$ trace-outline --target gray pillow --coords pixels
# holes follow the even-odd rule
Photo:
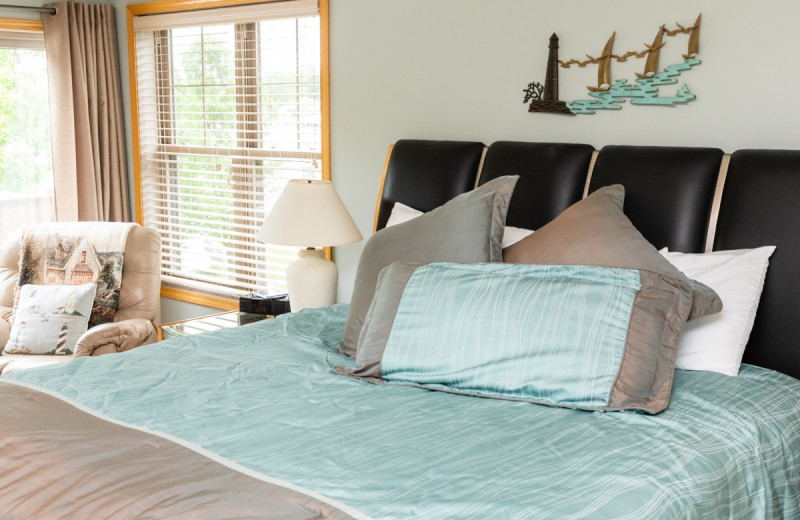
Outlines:
[[[718,312],[722,309],[722,301],[712,289],[687,277],[662,256],[641,234],[623,213],[624,189],[623,185],[612,185],[598,190],[585,199],[574,204],[555,219],[531,235],[503,250],[504,261],[508,263],[547,264],[577,264],[645,270],[688,282],[692,289],[693,301],[688,320]]]
[[[378,275],[384,267],[396,261],[416,262],[420,263],[441,262],[471,263],[480,262],[500,262],[502,258],[501,244],[508,204],[518,176],[505,176],[493,180],[476,189],[458,196],[442,206],[412,220],[377,232],[367,241],[360,259],[343,340],[338,351],[351,357],[355,357],[359,337],[367,312],[372,301]]]

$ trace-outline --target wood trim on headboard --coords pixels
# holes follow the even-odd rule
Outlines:
[[[382,195],[389,161],[393,150],[394,144],[389,146],[386,156],[385,162],[381,179],[379,189],[376,206],[373,225],[373,233],[377,232],[377,226],[380,208],[382,200]]]
[[[725,154],[722,158],[714,195],[712,200],[712,204],[708,224],[705,247],[704,252],[711,252],[713,247],[723,191],[731,155]]]
[[[477,188],[480,180],[485,159],[489,147],[485,146],[484,145],[477,171],[477,174],[475,179],[474,188]]]
[[[599,150],[594,150],[591,157],[587,175],[582,198],[586,198],[587,197],[590,184],[595,163],[599,153]]]

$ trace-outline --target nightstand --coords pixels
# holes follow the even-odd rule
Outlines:
[[[229,311],[222,313],[183,320],[162,324],[157,327],[158,339],[159,341],[170,338],[197,334],[225,328],[231,328],[275,317],[270,315],[265,315],[246,313],[235,311]]]

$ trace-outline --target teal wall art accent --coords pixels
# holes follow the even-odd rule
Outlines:
[[[558,37],[555,33],[550,37],[546,77],[544,84],[532,81],[525,90],[524,104],[530,101],[529,112],[561,113],[570,115],[593,114],[598,110],[620,110],[627,99],[633,105],[678,106],[692,101],[697,97],[684,82],[672,93],[663,93],[661,86],[676,85],[681,74],[702,63],[698,58],[701,15],[698,15],[696,22],[689,28],[677,23],[677,29],[671,30],[664,25],[660,26],[652,44],[645,44],[645,49],[638,51],[629,51],[621,55],[612,53],[616,33],[612,33],[598,58],[587,54],[587,59],[583,61],[572,59],[566,61],[558,59]],[[568,69],[573,66],[582,68],[597,64],[597,86],[587,86],[589,99],[579,99],[572,101],[561,101],[558,94],[559,68]],[[662,48],[669,43],[664,39],[688,33],[687,53],[681,55],[684,61],[668,65],[659,72],[659,56]],[[646,58],[642,73],[637,72],[632,83],[626,78],[613,79],[611,65],[613,61],[619,62]]]

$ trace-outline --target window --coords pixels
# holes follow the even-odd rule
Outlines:
[[[139,145],[134,157],[137,174],[137,217],[143,225],[157,229],[162,237],[162,295],[223,307],[227,305],[186,293],[203,293],[231,298],[256,289],[285,290],[285,268],[296,257],[296,249],[265,245],[254,240],[257,230],[290,178],[328,178],[327,151],[323,149],[323,136],[327,131],[327,116],[323,118],[321,30],[323,26],[316,0],[294,0],[188,12],[141,15],[131,11],[151,4],[129,5],[136,56],[131,85],[137,92],[134,111]]]
[[[7,19],[0,19],[0,224],[0,240],[4,240],[10,232],[35,222],[54,221],[53,181],[49,124],[46,60],[41,22]]]

